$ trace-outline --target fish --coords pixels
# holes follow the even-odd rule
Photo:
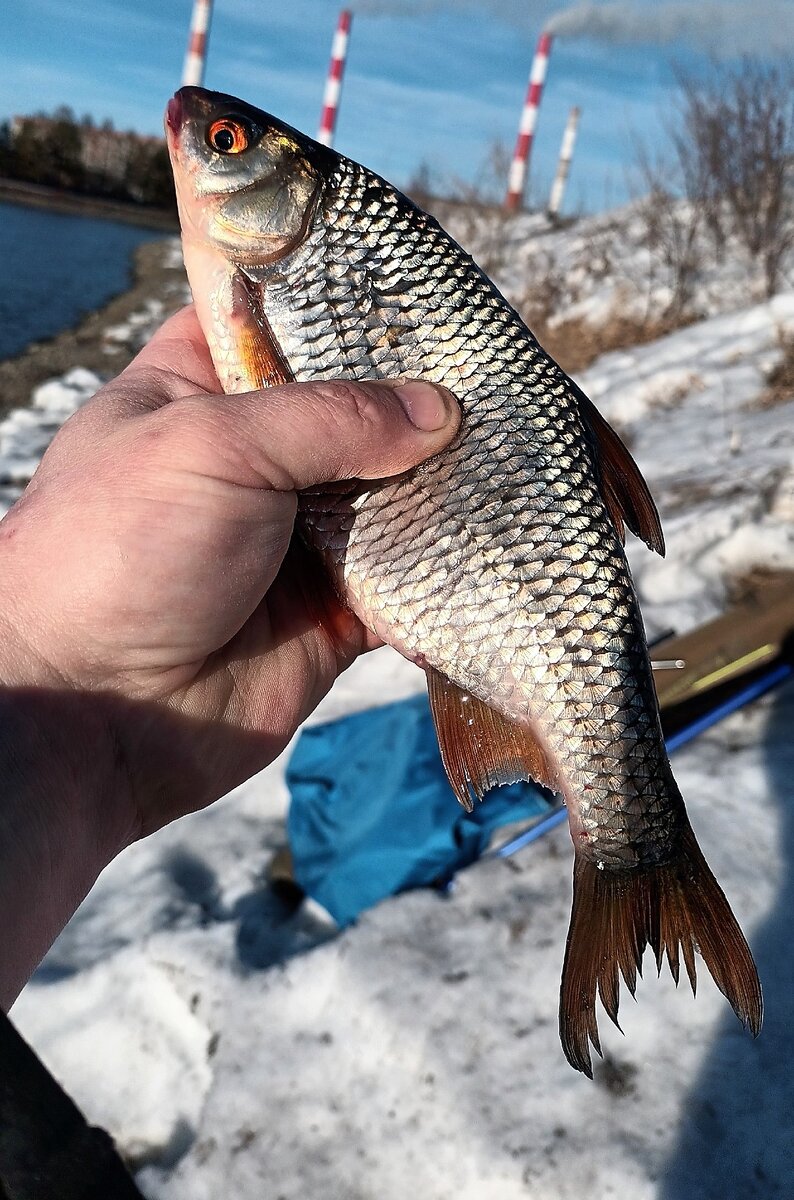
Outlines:
[[[563,795],[574,852],[572,907],[560,985],[559,1030],[564,1054],[573,1067],[592,1077],[591,1048],[601,1054],[595,999],[618,1027],[620,979],[633,995],[648,946],[660,973],[665,956],[677,984],[682,960],[694,993],[697,953],[744,1025],[756,1036],[762,1024],[762,990],[749,946],[699,847],[666,753],[641,613],[624,551],[626,527],[659,554],[665,552],[660,520],[645,480],[620,438],[581,390],[546,352],[494,284],[436,221],[380,176],[237,97],[186,86],[166,106],[166,131],[176,187],[185,263],[198,315],[222,386],[228,394],[295,381],[416,377],[451,389],[463,410],[460,430],[446,450],[400,477],[315,488],[299,495],[301,534],[324,565],[347,606],[380,638],[423,667],[442,759],[453,793],[468,810],[494,786],[527,778]]]

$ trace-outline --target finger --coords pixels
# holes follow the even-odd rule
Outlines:
[[[418,380],[353,382],[337,380],[285,385],[240,395],[196,397],[170,405],[154,416],[170,431],[163,441],[173,466],[248,487],[295,490],[337,480],[386,477],[402,473],[446,447],[460,424],[460,411],[451,393],[442,387]]]

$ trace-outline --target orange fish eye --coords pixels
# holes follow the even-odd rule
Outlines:
[[[249,132],[245,125],[239,120],[229,117],[225,117],[214,121],[209,127],[207,134],[207,140],[210,147],[217,152],[225,155],[232,154],[239,154],[247,149],[251,140]]]

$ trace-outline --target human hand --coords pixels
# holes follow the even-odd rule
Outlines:
[[[188,308],[170,320],[122,375],[102,389],[56,436],[26,494],[0,524],[0,605],[3,681],[18,723],[20,708],[45,735],[67,763],[50,763],[34,807],[60,840],[76,834],[60,802],[56,819],[46,811],[54,782],[68,777],[84,822],[91,821],[94,861],[82,873],[91,880],[121,846],[218,797],[276,757],[340,672],[376,640],[323,584],[320,565],[291,545],[299,488],[356,477],[379,478],[404,471],[443,448],[457,428],[458,411],[448,394],[427,385],[300,383],[237,396],[222,396],[194,311]]]

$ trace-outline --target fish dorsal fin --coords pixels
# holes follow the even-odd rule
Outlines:
[[[452,789],[466,811],[473,811],[472,791],[480,800],[489,789],[498,785],[530,779],[553,790],[558,790],[558,774],[546,750],[528,725],[512,722],[429,666],[426,670],[430,704],[443,764]]]
[[[240,365],[244,374],[243,382],[250,388],[267,387],[293,382],[294,377],[273,334],[261,304],[259,287],[240,270],[236,270],[232,278],[232,320],[234,325]]]
[[[581,417],[591,434],[598,456],[602,496],[620,537],[625,540],[625,525],[653,550],[663,556],[665,551],[664,538],[658,511],[645,481],[637,465],[619,436],[580,389],[574,385]]]

